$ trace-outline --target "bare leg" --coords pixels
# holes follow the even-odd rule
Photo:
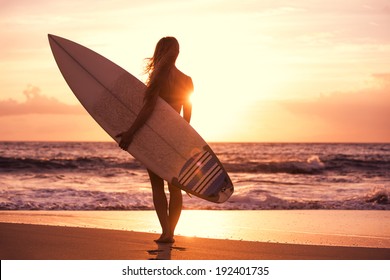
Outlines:
[[[154,173],[148,169],[149,176],[151,181],[154,206],[162,229],[162,235],[155,241],[164,240],[172,237],[169,220],[168,211],[168,207],[167,198],[164,189],[164,181],[158,176]]]
[[[175,229],[181,214],[182,206],[182,194],[180,189],[174,185],[168,184],[169,192],[170,192],[169,207],[169,219],[170,229],[173,239]]]

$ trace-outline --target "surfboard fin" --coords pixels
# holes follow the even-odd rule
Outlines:
[[[188,195],[191,199],[192,197],[189,192],[186,192],[187,196]]]

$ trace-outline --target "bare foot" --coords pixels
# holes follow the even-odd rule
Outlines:
[[[159,238],[155,240],[154,241],[154,242],[159,243],[174,243],[175,241],[173,237],[171,236],[169,236],[161,235],[160,238]]]
[[[163,238],[165,239],[160,239],[154,241],[157,243],[173,243],[176,241],[172,238]]]

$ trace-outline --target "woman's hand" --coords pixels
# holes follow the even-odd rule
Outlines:
[[[144,104],[136,118],[131,126],[127,131],[120,133],[116,135],[117,139],[119,136],[121,139],[119,142],[119,147],[124,150],[127,150],[130,144],[132,143],[134,136],[139,129],[143,126],[152,113],[156,104],[158,96],[159,96],[157,91],[157,94],[153,95],[151,99]]]
[[[126,151],[133,140],[134,134],[131,130],[130,130],[117,134],[116,137],[120,137],[122,139],[119,142],[119,147],[124,150]]]

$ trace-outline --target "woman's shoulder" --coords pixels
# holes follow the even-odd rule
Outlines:
[[[176,68],[175,71],[178,78],[180,79],[189,81],[190,80],[192,81],[191,77],[185,74],[180,70]]]
[[[183,73],[183,72],[176,68],[175,75],[176,73],[175,77],[180,84],[184,84],[186,87],[193,88],[193,82],[191,77]]]

